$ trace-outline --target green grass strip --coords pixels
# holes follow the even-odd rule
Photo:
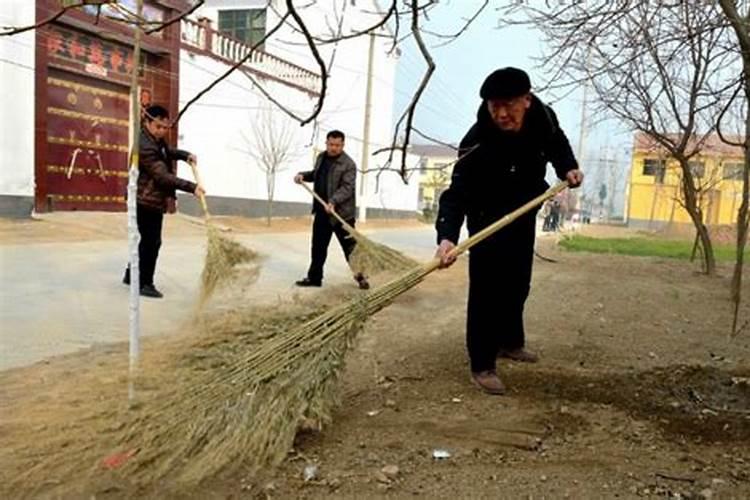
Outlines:
[[[558,244],[563,248],[570,251],[582,251],[596,253],[607,253],[636,256],[643,256],[678,259],[689,259],[691,255],[693,246],[693,241],[663,239],[639,237],[627,238],[599,238],[577,235],[565,236]],[[733,245],[713,245],[716,261],[735,261],[736,250]],[[750,255],[750,248],[744,252],[747,259]]]

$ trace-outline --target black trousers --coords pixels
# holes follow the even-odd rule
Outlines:
[[[306,277],[311,281],[316,282],[321,282],[323,278],[323,270],[327,257],[328,249],[332,235],[335,234],[343,251],[345,259],[348,261],[353,250],[356,245],[356,241],[352,239],[340,223],[331,223],[330,216],[326,213],[316,212],[314,217],[312,234],[311,255],[311,263]],[[350,225],[354,227],[355,223],[354,218],[346,221]]]
[[[139,250],[139,264],[140,286],[149,285],[153,285],[156,265],[157,260],[162,241],[161,236],[164,215],[161,210],[152,208],[139,204],[137,207],[137,222],[138,230],[140,234]],[[130,265],[126,272],[126,277],[129,281],[130,275]]]
[[[476,372],[495,369],[496,356],[500,349],[515,349],[524,347],[525,339],[523,320],[524,305],[530,291],[535,233],[535,212],[518,219],[472,249],[469,258],[469,288],[467,322],[467,347],[472,371]]]

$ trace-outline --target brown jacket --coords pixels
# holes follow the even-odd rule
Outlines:
[[[156,139],[145,129],[141,131],[139,152],[139,171],[137,195],[138,204],[166,212],[168,204],[168,198],[176,198],[176,190],[193,193],[196,187],[195,183],[177,177],[175,161],[180,160],[186,161],[189,155],[187,151],[171,149],[167,146],[165,141]]]
[[[355,190],[356,178],[356,166],[354,161],[343,151],[338,157],[334,158],[327,176],[327,198],[329,202],[334,204],[336,212],[345,220],[351,220],[355,218],[356,209],[355,211],[356,201]],[[307,182],[314,182],[318,171],[326,153],[322,151],[315,160],[314,170],[308,171],[298,172],[303,176],[303,180]]]

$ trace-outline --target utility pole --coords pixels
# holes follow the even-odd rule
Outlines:
[[[362,172],[361,174],[359,202],[359,211],[358,218],[361,223],[366,221],[367,202],[366,179],[369,162],[370,123],[373,77],[373,70],[375,37],[373,33],[369,33],[369,43],[367,77],[364,116],[362,153],[361,168]]]
[[[130,274],[129,319],[129,374],[128,397],[131,404],[135,399],[135,379],[137,372],[140,349],[139,343],[140,337],[140,287],[138,246],[140,237],[137,225],[137,189],[139,161],[139,145],[141,122],[140,89],[138,82],[141,48],[141,30],[140,21],[142,17],[143,5],[143,0],[137,0],[137,23],[132,26],[135,31],[132,70],[130,88],[130,156],[129,177],[127,193],[129,262]]]
[[[591,48],[589,47],[586,54],[586,68],[587,72],[586,79],[584,83],[582,104],[581,107],[581,114],[580,129],[578,141],[577,153],[579,166],[582,168],[586,168],[585,142],[587,133],[587,109],[589,88],[588,75],[588,70],[590,62],[591,52]],[[580,209],[579,202],[579,197],[571,191],[571,195],[575,197],[574,209]]]
[[[577,154],[578,158],[579,168],[586,168],[585,157],[585,148],[587,112],[589,85],[589,72],[591,56],[591,47],[589,43],[587,47],[585,63],[586,77],[583,90],[583,98],[581,108],[581,116],[580,129]],[[570,196],[574,196],[574,209],[580,210],[580,203],[579,196],[571,190],[569,190]],[[587,2],[584,0],[584,11],[586,8]]]

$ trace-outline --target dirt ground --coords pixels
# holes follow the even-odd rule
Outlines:
[[[750,498],[750,326],[737,338],[729,339],[728,267],[712,278],[696,274],[691,264],[680,261],[562,252],[551,237],[539,241],[539,253],[557,262],[536,261],[532,292],[526,308],[527,345],[542,356],[538,364],[499,363],[499,373],[509,387],[508,396],[487,396],[471,384],[464,346],[466,261],[431,276],[370,320],[349,355],[340,386],[340,400],[331,424],[319,432],[301,433],[282,466],[251,477],[242,473],[220,478],[186,491],[169,492],[175,498],[405,498],[415,496],[445,498]],[[82,481],[88,470],[97,474],[97,464],[70,464],[82,472],[65,479],[46,475],[43,469],[21,484],[9,475],[24,468],[32,469],[38,460],[13,453],[48,431],[43,408],[76,386],[80,404],[93,382],[89,372],[102,365],[121,371],[110,376],[122,379],[124,346],[106,346],[0,374],[0,498],[124,498],[136,495],[125,486]],[[161,498],[168,495],[157,483],[137,495]],[[76,400],[56,419],[76,421]],[[305,481],[303,471],[313,465],[316,472]],[[3,237],[11,231],[6,224],[0,228]],[[609,235],[617,229],[595,230]],[[750,285],[743,292],[750,299]]]
[[[50,215],[38,214],[32,219],[10,219],[0,218],[0,244],[24,244],[116,239],[124,239],[127,235],[127,215],[122,213],[68,212],[58,212]],[[274,218],[270,227],[265,219],[247,218],[236,216],[214,216],[211,221],[221,229],[243,234],[296,232],[301,231],[308,231],[311,226],[311,218],[307,216],[283,218]],[[204,219],[183,214],[168,215],[164,227],[164,238],[199,236],[205,235],[205,224]],[[421,223],[411,219],[372,219],[357,225],[361,230],[404,227]]]

